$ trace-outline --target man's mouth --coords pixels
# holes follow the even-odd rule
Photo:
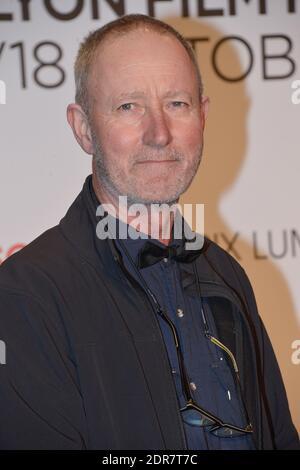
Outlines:
[[[138,163],[143,163],[141,164],[148,163],[170,163],[178,161],[179,160],[148,160],[144,161],[136,162]]]

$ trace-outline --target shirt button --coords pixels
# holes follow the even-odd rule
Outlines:
[[[191,382],[190,385],[191,390],[194,391],[198,388],[197,387],[195,383],[193,382]]]
[[[180,318],[182,318],[184,315],[183,309],[179,308],[177,310],[177,316]]]
[[[168,258],[164,257],[166,258],[163,258],[163,260],[166,264],[168,262]]]
[[[172,374],[176,374],[177,373],[176,369],[172,369]]]

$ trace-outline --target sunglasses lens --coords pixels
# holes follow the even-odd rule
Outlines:
[[[229,428],[230,427],[223,426],[225,427],[216,427],[211,429],[210,432],[214,435],[218,437],[229,437],[227,438],[237,437],[241,436],[245,434],[245,432],[241,430],[241,431]]]
[[[197,427],[210,427],[209,431],[214,435],[218,437],[223,437],[230,438],[242,436],[249,433],[253,432],[251,425],[249,425],[244,429],[233,429],[228,425],[220,426],[222,425],[217,425],[216,421],[206,416],[202,413],[196,409],[192,408],[191,405],[187,405],[187,407],[180,410],[181,412],[183,421],[187,424]]]
[[[214,421],[207,417],[202,414],[196,410],[189,408],[191,409],[186,409],[181,411],[183,420],[186,423],[193,426],[202,427],[215,425],[215,421]]]

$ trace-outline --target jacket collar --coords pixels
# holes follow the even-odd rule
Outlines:
[[[96,230],[97,224],[102,218],[96,215],[96,210],[100,203],[97,198],[92,185],[92,175],[88,175],[81,191],[69,208],[66,214],[60,221],[59,226],[64,236],[74,247],[80,256],[95,267],[98,270],[105,271],[105,275],[108,275],[120,281],[122,278],[122,273],[118,265],[122,256],[116,244],[113,240],[109,239],[102,240],[97,237]],[[197,259],[199,280],[203,282],[219,282],[214,272],[211,270],[206,262],[204,255],[210,247],[211,241],[205,237],[204,242],[203,251]],[[183,285],[185,289],[196,284],[193,267],[193,263],[180,263],[181,276]]]
[[[96,215],[96,210],[100,203],[97,198],[92,186],[92,175],[88,175],[81,191],[69,208],[66,214],[61,220],[59,224],[61,230],[64,236],[74,247],[80,256],[84,258],[88,263],[94,266],[98,270],[104,271],[107,274],[120,281],[120,273],[115,259],[113,255],[107,239],[101,241],[96,234],[96,228],[101,217]]]

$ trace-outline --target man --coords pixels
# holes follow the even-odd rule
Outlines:
[[[6,345],[7,360],[0,370],[1,448],[76,449],[288,449],[299,447],[298,436],[292,423],[283,383],[271,345],[258,314],[252,290],[244,271],[235,260],[207,238],[201,249],[186,249],[186,238],[175,237],[175,223],[179,216],[167,210],[189,186],[200,164],[208,100],[203,95],[201,77],[191,48],[177,32],[162,22],[142,15],[129,15],[109,24],[89,35],[81,45],[75,64],[76,102],[68,106],[67,116],[75,137],[85,152],[93,155],[93,173],[87,179],[82,190],[59,225],[49,230],[3,264],[0,270],[0,336]],[[143,204],[147,211],[141,215],[142,228],[135,227],[133,214],[118,196],[127,196],[127,204]],[[128,229],[132,237],[111,236],[111,227],[105,237],[100,225],[106,217],[120,229]],[[164,204],[156,237],[145,239],[156,227],[150,210],[154,203]]]

